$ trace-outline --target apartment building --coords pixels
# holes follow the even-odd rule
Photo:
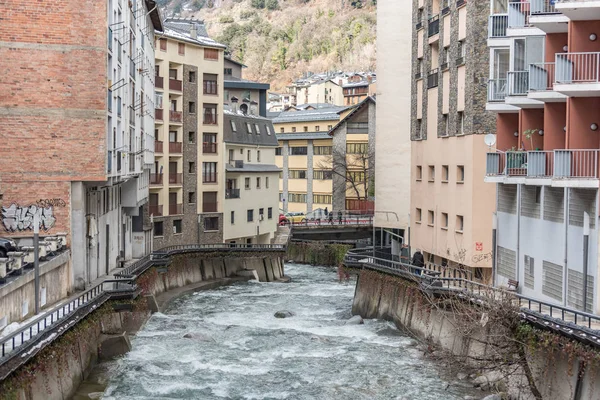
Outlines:
[[[225,57],[224,66],[224,102],[225,106],[232,107],[232,99],[239,99],[239,110],[248,114],[252,113],[263,117],[267,117],[267,92],[270,88],[270,84],[257,82],[243,79],[243,69],[247,66],[236,61],[229,57]]]
[[[600,41],[597,36],[600,25],[600,6],[598,2],[577,0],[512,2],[492,0],[489,22],[490,70],[487,109],[496,112],[496,149],[487,155],[485,182],[495,183],[497,187],[497,210],[496,285],[506,286],[510,280],[518,283],[518,292],[538,299],[595,313],[600,311],[598,296],[598,154],[600,150],[598,112],[600,101],[600,82],[598,71],[600,56]]]
[[[225,178],[223,156],[225,149],[223,138],[223,96],[224,46],[208,37],[204,24],[197,20],[165,19],[163,34],[157,37],[155,78],[156,98],[155,160],[151,177],[149,210],[154,222],[154,248],[179,244],[202,243],[223,243],[223,215],[225,192]]]
[[[148,199],[149,169],[153,162],[153,98],[152,71],[154,67],[153,31],[163,29],[155,1],[145,0],[95,2],[65,1],[58,7],[31,7],[30,1],[11,1],[0,31],[8,44],[0,49],[3,73],[11,79],[0,82],[4,140],[1,146],[0,169],[2,176],[4,200],[2,211],[3,236],[32,235],[34,214],[40,214],[40,232],[49,235],[66,232],[71,253],[70,282],[79,289],[118,266],[122,262],[149,252],[144,225],[142,206]],[[27,15],[36,24],[25,24],[19,15]]]
[[[492,186],[482,184],[484,173],[481,166],[487,151],[483,135],[494,131],[494,115],[486,112],[486,79],[488,74],[487,33],[484,28],[489,16],[489,4],[475,1],[415,0],[413,4],[415,10],[413,22],[413,70],[411,150],[411,247],[422,251],[428,263],[472,270],[475,278],[491,282],[492,270],[492,220],[495,194]]]
[[[275,163],[275,153],[278,143],[271,121],[259,116],[239,111],[236,102],[232,102],[233,109],[224,113],[224,140],[226,147],[226,183],[224,213],[225,217],[223,233],[225,243],[270,244],[277,229],[279,214],[278,210],[279,196],[279,174],[281,170]]]
[[[344,101],[344,105],[348,106],[357,104],[361,102],[369,96],[376,96],[376,77],[372,74],[354,74],[347,79],[347,83],[342,85]]]

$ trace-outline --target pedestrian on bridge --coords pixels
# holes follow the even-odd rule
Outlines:
[[[342,218],[343,214],[341,210],[339,210],[338,213],[338,219],[340,226],[342,223]]]
[[[414,254],[412,260],[412,265],[421,268],[423,268],[425,264],[424,263],[424,257],[420,250],[417,250]],[[414,274],[419,275],[421,274],[421,270],[414,267],[413,272]]]

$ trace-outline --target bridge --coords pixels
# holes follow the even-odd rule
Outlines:
[[[347,267],[371,270],[399,277],[417,283],[424,292],[433,295],[455,295],[474,304],[490,303],[501,300],[509,300],[519,311],[519,315],[522,320],[540,329],[547,330],[595,347],[600,349],[600,316],[545,302],[522,295],[515,292],[494,287],[475,281],[461,269],[446,268],[444,272],[420,267],[398,261],[382,258],[377,254],[373,255],[373,248],[350,250],[345,257],[344,263]]]
[[[294,240],[307,241],[332,241],[356,240],[372,238],[373,234],[373,215],[345,214],[341,218],[309,220],[305,220],[301,222],[288,223],[291,229],[291,235]]]

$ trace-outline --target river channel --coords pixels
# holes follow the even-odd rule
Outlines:
[[[285,273],[293,279],[291,283],[240,283],[215,290],[189,294],[172,302],[166,312],[155,314],[132,341],[132,351],[119,361],[103,399],[393,399],[444,400],[461,399],[467,393],[464,388],[451,384],[442,377],[436,365],[420,356],[411,339],[399,333],[392,324],[382,321],[365,321],[365,325],[344,325],[351,316],[354,282],[347,285],[337,283],[336,273],[332,269],[288,264]],[[272,315],[278,310],[288,310],[296,315],[279,320]],[[183,338],[189,333],[193,338]]]

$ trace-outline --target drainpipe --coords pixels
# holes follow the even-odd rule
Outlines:
[[[33,222],[34,228],[34,267],[35,273],[34,277],[35,281],[35,315],[39,314],[40,298],[40,284],[39,261],[39,226],[40,222],[39,218],[39,214],[35,213]]]
[[[583,311],[586,312],[587,308],[587,294],[588,272],[588,265],[589,243],[590,226],[589,215],[587,212],[584,212],[583,240]]]
[[[565,227],[564,238],[564,262],[563,281],[563,285],[562,289],[563,293],[563,306],[567,306],[567,295],[568,263],[568,237],[569,215],[569,209],[570,205],[569,198],[569,189],[566,187],[564,195],[565,197],[564,202],[565,206],[563,211],[564,213],[564,223]]]
[[[492,218],[492,275],[492,284],[495,288],[497,285],[497,263],[496,259],[497,235],[497,214],[498,213],[494,212]]]
[[[521,215],[521,192],[522,186],[520,183],[517,187],[517,235],[516,258],[516,276],[517,280],[520,280],[520,237]]]

